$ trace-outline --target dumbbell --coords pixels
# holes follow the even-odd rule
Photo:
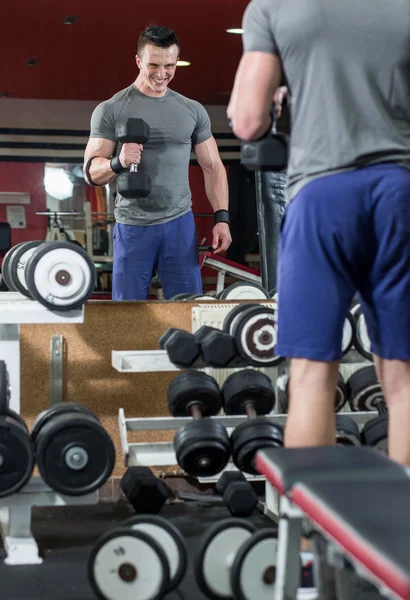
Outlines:
[[[155,514],[160,512],[168,498],[168,491],[166,485],[158,478],[153,473],[148,467],[143,467],[133,466],[127,468],[120,482],[120,486],[127,499],[133,507],[136,513],[148,513]]]
[[[373,361],[373,355],[371,351],[371,342],[369,336],[366,322],[365,317],[362,311],[360,303],[357,303],[352,307],[350,312],[355,322],[354,346],[361,355],[368,360]]]
[[[374,365],[370,365],[359,369],[351,375],[347,382],[347,390],[348,400],[352,411],[372,411],[377,409],[376,404],[383,395],[381,387]]]
[[[48,486],[60,494],[71,496],[78,496],[88,494],[100,488],[111,474],[115,463],[115,451],[113,442],[95,414],[87,408],[78,404],[70,403],[58,403],[40,413],[33,426],[31,437],[35,450],[37,465],[43,479]]]
[[[186,572],[187,564],[187,551],[185,542],[178,529],[168,521],[159,516],[141,515],[126,520],[121,526],[111,530],[101,536],[91,551],[88,561],[88,574],[91,585],[98,597],[107,600],[159,600],[178,586]]]
[[[266,418],[260,418],[259,415],[265,415],[271,412],[275,403],[275,395],[272,383],[269,377],[257,370],[246,369],[231,374],[225,381],[222,388],[223,406],[226,415],[247,415],[248,420],[236,427],[231,436],[232,460],[239,470],[252,474],[258,474],[254,465],[255,454],[259,449],[267,447],[283,447],[283,430],[280,425]]]
[[[361,433],[363,445],[371,446],[388,455],[388,411],[383,396],[381,396],[376,400],[374,402],[374,406],[380,415],[365,423]]]
[[[216,491],[221,496],[232,516],[237,517],[245,517],[250,516],[257,505],[258,501],[258,497],[252,486],[247,480],[241,471],[224,471],[216,485]]]
[[[220,411],[222,404],[220,389],[215,379],[203,372],[190,370],[178,374],[168,387],[167,397],[169,412],[174,417],[192,416],[193,420],[177,430],[173,443],[177,461],[181,468],[187,473],[195,477],[206,477],[214,475],[222,471],[230,458],[230,448],[229,437],[225,427],[219,423],[205,418],[216,414]]]
[[[346,415],[340,414],[336,414],[336,442],[338,445],[349,446],[361,446],[361,437],[359,428],[357,423],[350,417]]]
[[[255,526],[246,520],[232,518],[228,518],[213,524],[207,531],[200,545],[195,562],[195,571],[197,583],[206,596],[213,599],[218,598],[224,599],[233,598],[240,600],[270,600],[274,597],[278,546],[277,533],[273,527],[256,530]]]
[[[138,171],[138,165],[132,164],[129,171],[121,173],[118,177],[116,182],[117,190],[123,197],[129,199],[148,196],[151,192],[151,181],[146,173]],[[126,143],[145,144],[150,138],[150,127],[143,119],[137,118],[128,118],[126,123],[118,127],[116,134],[117,139],[122,144]]]
[[[285,134],[276,132],[276,117],[274,107],[272,107],[272,129],[262,138],[256,141],[243,141],[241,144],[241,162],[249,171],[267,171],[280,172],[287,168],[289,157],[289,136]]]
[[[260,284],[252,282],[237,282],[230,285],[219,293],[217,296],[218,299],[231,300],[235,300],[258,299],[263,300],[270,299],[269,293]]]
[[[8,370],[5,361],[0,360],[0,415],[6,415],[9,408],[11,389]]]
[[[0,497],[4,497],[17,493],[20,489],[24,487],[29,480],[33,472],[35,461],[33,449],[28,429],[24,421],[21,416],[9,408],[8,410],[0,415]]]

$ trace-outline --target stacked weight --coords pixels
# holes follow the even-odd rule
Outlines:
[[[59,242],[32,241],[21,243],[11,248],[5,257],[2,266],[2,271],[5,284],[10,291],[19,292],[29,298],[36,300],[50,310],[63,312],[81,307],[90,297],[95,290],[96,282],[96,272],[94,264],[85,250],[78,245],[71,242]]]

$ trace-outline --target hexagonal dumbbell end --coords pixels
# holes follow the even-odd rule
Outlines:
[[[241,517],[245,517],[250,516],[256,507],[258,502],[258,496],[251,485],[240,471],[225,471],[220,478],[216,485],[216,490],[222,497],[226,505],[232,516]]]
[[[155,514],[159,513],[168,498],[168,491],[166,486],[161,480],[156,477],[148,467],[137,467],[128,467],[120,483],[121,489],[134,509],[138,513],[146,513]]]
[[[190,367],[198,363],[198,361],[201,357],[201,349],[195,338],[195,336],[187,331],[180,329],[170,328],[160,337],[159,342],[160,348],[166,350],[169,358],[172,363],[181,367]]]
[[[219,329],[210,327],[204,327],[204,332],[200,339],[201,354],[205,362],[211,366],[216,367],[225,367],[231,364],[235,359],[239,359],[235,339],[229,334]]]

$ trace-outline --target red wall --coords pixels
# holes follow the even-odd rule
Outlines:
[[[0,162],[0,192],[17,192],[28,193],[30,196],[30,204],[24,205],[26,216],[26,229],[12,229],[12,246],[24,241],[45,239],[47,231],[47,217],[35,215],[36,211],[44,211],[46,208],[46,199],[44,187],[44,163],[16,163]],[[6,204],[0,204],[0,221],[6,222]]]

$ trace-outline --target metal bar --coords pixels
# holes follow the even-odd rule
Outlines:
[[[61,335],[55,335],[51,337],[50,346],[50,406],[52,406],[63,401],[63,370],[64,348],[64,337]]]

